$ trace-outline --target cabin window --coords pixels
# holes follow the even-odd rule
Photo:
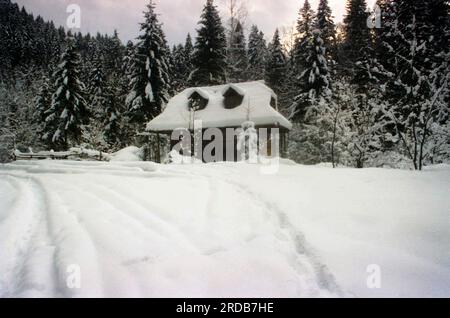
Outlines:
[[[239,94],[236,90],[231,87],[223,94],[224,100],[224,107],[227,109],[233,109],[241,105],[243,101],[244,97],[243,95]]]
[[[189,108],[190,110],[197,111],[205,109],[208,103],[208,99],[207,99],[202,96],[197,92],[194,92],[189,98]]]
[[[271,97],[270,106],[273,107],[275,109],[277,109],[277,101],[275,97],[273,96]]]

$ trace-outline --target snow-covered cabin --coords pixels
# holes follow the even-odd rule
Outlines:
[[[172,98],[163,112],[147,124],[147,132],[171,135],[174,130],[184,129],[192,131],[195,121],[201,120],[203,130],[210,128],[220,128],[225,134],[227,128],[239,129],[246,122],[253,122],[258,132],[264,127],[268,133],[267,147],[270,156],[272,144],[270,137],[273,129],[277,128],[280,133],[280,153],[284,154],[287,147],[287,136],[293,125],[285,117],[278,112],[277,94],[261,81],[250,82],[203,87],[188,88]],[[227,146],[236,147],[236,137],[232,140],[224,140]],[[172,141],[172,146],[178,142]]]

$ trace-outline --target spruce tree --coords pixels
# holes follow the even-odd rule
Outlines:
[[[45,113],[50,107],[51,103],[51,95],[49,81],[48,77],[44,76],[38,95],[36,98],[35,103],[35,120],[38,124],[43,125],[45,122],[46,117],[47,117]]]
[[[347,5],[347,12],[344,19],[345,31],[345,42],[344,44],[345,60],[339,62],[347,64],[351,67],[361,56],[361,54],[365,54],[365,50],[370,44],[370,30],[367,23],[369,16],[367,10],[366,0],[348,0]]]
[[[256,25],[253,25],[249,36],[248,49],[248,76],[250,80],[259,80],[264,78],[264,70],[268,55],[267,49],[266,42],[264,38],[264,34],[260,31]]]
[[[184,45],[184,58],[186,62],[186,69],[191,70],[192,68],[192,58],[194,54],[194,44],[192,44],[192,38],[190,33],[188,33],[188,34],[186,37],[186,41]],[[189,73],[190,75],[190,70]]]
[[[184,55],[183,59],[185,63],[185,71],[186,71],[185,75],[186,83],[188,82],[189,76],[191,73],[193,69],[193,61],[194,47],[192,41],[191,35],[188,33],[185,43],[184,48]]]
[[[53,76],[55,80],[54,87],[57,90],[53,93],[51,106],[46,112],[45,138],[47,138],[59,149],[66,149],[70,146],[76,145],[81,142],[82,132],[82,125],[87,124],[89,117],[89,113],[86,107],[86,103],[84,98],[85,88],[84,84],[79,80],[80,70],[80,57],[74,46],[74,39],[69,37],[67,41],[67,47],[61,58],[61,62],[58,66]]]
[[[173,84],[175,92],[181,91],[187,87],[187,67],[185,57],[186,57],[185,52],[183,45],[179,44],[174,46],[172,50],[173,66],[172,72],[173,70]]]
[[[103,121],[101,123],[103,130],[103,136],[105,141],[109,147],[109,152],[112,149],[119,150],[121,141],[123,142],[122,138],[126,135],[123,129],[123,118],[121,113],[119,109],[119,102],[122,102],[116,98],[113,94],[109,94],[107,99],[105,100]]]
[[[392,43],[391,37],[393,37],[395,32],[394,29],[394,25],[396,18],[396,5],[393,1],[389,0],[377,0],[375,5],[379,8],[380,12],[378,12],[381,24],[379,28],[374,28],[374,43],[375,55],[378,60],[382,63],[385,68],[393,70],[395,67],[391,61],[387,61],[387,59],[391,54],[391,50],[394,49],[385,45],[388,43]]]
[[[321,34],[319,30],[314,30],[312,33],[312,38],[305,45],[305,54],[304,61],[301,66],[303,70],[299,76],[297,81],[297,85],[299,94],[295,97],[294,102],[291,107],[291,113],[290,118],[297,122],[301,122],[308,113],[312,115],[317,112],[317,108],[324,102],[330,101],[331,97],[331,78],[326,57],[325,58],[326,51],[323,40],[321,38]]]
[[[332,12],[327,0],[320,0],[317,12],[315,27],[320,30],[322,35],[321,37],[324,42],[324,44],[326,51],[326,55],[329,63],[333,63],[336,59],[337,42],[336,35],[336,27],[333,18]]]
[[[314,18],[315,14],[308,0],[305,0],[303,7],[300,9],[296,27],[298,37],[296,38],[292,54],[292,62],[294,69],[295,77],[298,77],[302,71],[305,63],[305,59],[309,49],[308,47],[310,44],[313,36],[314,24]]]
[[[104,111],[106,102],[106,89],[107,84],[106,81],[106,77],[103,70],[103,59],[97,55],[93,64],[93,69],[90,75],[88,89],[90,98],[89,99],[89,103],[90,109],[93,115],[98,119],[100,119]]]
[[[273,39],[269,46],[269,54],[266,66],[265,74],[266,76],[266,83],[279,94],[282,90],[282,88],[286,74],[287,63],[285,54],[284,54],[278,29],[276,29]]]
[[[141,31],[133,58],[133,63],[130,80],[131,91],[127,98],[126,102],[128,109],[127,115],[130,117],[131,121],[141,126],[139,129],[148,121],[159,115],[169,98],[170,82],[170,65],[169,61],[170,55],[162,28],[155,11],[155,6],[152,0],[147,4],[147,10],[144,14],[146,20],[141,25]]]
[[[38,128],[37,127],[37,132],[42,140],[44,133],[44,129],[47,116],[46,111],[50,108],[51,104],[52,95],[51,93],[50,82],[48,77],[44,76],[42,83],[40,87],[39,92],[36,98],[35,103],[34,122]]]
[[[193,57],[193,70],[190,76],[190,81],[193,86],[197,86],[221,84],[226,83],[226,70],[227,66],[226,59],[226,48],[227,46],[225,32],[217,9],[212,0],[207,0],[206,4],[201,15],[200,26],[196,40],[195,49]]]
[[[103,58],[96,55],[93,62],[93,69],[90,76],[89,81],[90,110],[92,114],[89,126],[85,134],[85,138],[90,145],[96,149],[106,150],[108,142],[105,135],[108,118],[110,118],[111,108],[113,108],[115,113],[115,99],[119,97],[119,92],[116,91],[112,84],[116,78],[114,75],[110,75],[109,80],[107,79],[104,70],[105,64]],[[118,118],[117,113],[114,117]]]
[[[115,29],[112,37],[106,37],[104,47],[104,70],[107,77],[115,77],[119,76],[120,71],[125,52],[126,48],[122,44],[119,38],[119,34]]]
[[[230,82],[241,82],[246,81],[247,77],[248,58],[247,55],[246,41],[243,26],[239,20],[236,24],[235,30],[231,33],[232,35],[229,40],[227,56],[228,56],[229,78]]]
[[[135,48],[133,43],[132,41],[128,41],[126,45],[125,52],[122,61],[122,65],[121,70],[122,68],[122,73],[126,75],[126,76],[130,76],[132,72],[133,60],[135,52]]]

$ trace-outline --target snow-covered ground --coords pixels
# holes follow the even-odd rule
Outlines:
[[[353,170],[283,164],[276,175],[262,175],[260,166],[240,163],[181,165],[161,165],[139,162],[113,162],[29,161],[0,166],[0,297],[55,297],[117,296],[176,297],[281,297],[450,296],[450,166],[438,166],[423,172],[375,169]],[[381,289],[371,289],[367,286],[370,264],[380,269]],[[80,268],[81,288],[70,288],[74,273]]]

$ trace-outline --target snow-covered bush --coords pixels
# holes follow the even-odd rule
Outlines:
[[[12,161],[13,144],[11,142],[10,138],[7,136],[0,136],[0,163],[6,163]]]
[[[143,149],[134,146],[130,146],[130,147],[125,148],[111,155],[111,160],[109,161],[124,161],[122,162],[131,161],[143,161],[144,157]]]
[[[402,154],[397,151],[382,151],[384,152],[379,152],[375,155],[370,158],[367,163],[367,166],[371,167],[384,168],[397,169],[401,169],[410,170],[415,168],[408,157]]]

